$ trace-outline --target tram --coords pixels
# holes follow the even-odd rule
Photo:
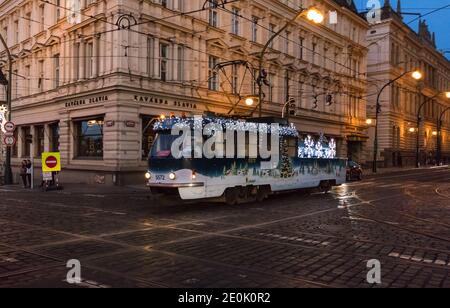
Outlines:
[[[152,128],[158,133],[148,159],[148,169],[145,175],[148,187],[156,194],[176,194],[184,200],[218,199],[231,205],[255,200],[262,201],[274,193],[310,188],[318,188],[325,192],[346,182],[347,159],[336,158],[336,143],[334,139],[323,136],[316,138],[310,135],[301,135],[294,126],[283,119],[274,118],[234,119],[206,116],[191,118],[178,118],[174,117],[158,120]],[[263,147],[273,155],[269,157],[261,155]]]

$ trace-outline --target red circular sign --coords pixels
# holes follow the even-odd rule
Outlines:
[[[52,169],[56,167],[58,163],[57,158],[53,156],[50,156],[46,158],[45,162],[46,166],[50,169]]]
[[[5,145],[8,146],[14,146],[16,142],[16,140],[14,136],[5,136],[3,140]]]
[[[9,121],[5,123],[4,126],[5,130],[8,132],[14,132],[15,130],[15,124],[12,122]]]

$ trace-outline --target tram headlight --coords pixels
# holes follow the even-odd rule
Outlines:
[[[197,175],[195,170],[193,171],[192,172],[192,180],[196,180],[197,179]]]
[[[149,172],[148,171],[145,175],[145,178],[148,180],[150,180],[152,177],[151,173]]]
[[[169,179],[171,180],[175,180],[176,178],[176,174],[172,172],[169,174]]]

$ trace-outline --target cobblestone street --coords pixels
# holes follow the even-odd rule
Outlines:
[[[92,193],[93,189],[87,190],[69,188],[61,192],[32,192],[13,187],[0,187],[0,287],[74,287],[65,282],[68,259],[81,260],[83,283],[75,287],[189,287],[374,287],[366,282],[368,260],[379,259],[382,265],[382,287],[450,287],[450,170],[446,168],[428,170],[400,172],[372,177],[337,188],[330,194],[298,192],[284,195],[272,196],[267,202],[233,206],[216,203],[191,204],[152,196],[146,190],[120,189],[115,192]]]

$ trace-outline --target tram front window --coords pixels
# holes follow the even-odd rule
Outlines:
[[[150,155],[151,158],[173,158],[171,151],[172,145],[174,141],[181,136],[176,135],[166,134],[158,134],[158,135],[153,145]],[[185,141],[180,148],[182,152],[182,157],[186,158],[193,157],[202,157],[202,143],[196,143],[193,137],[191,142]],[[196,149],[194,154],[192,148]]]
[[[168,134],[158,134],[158,135],[154,143],[150,154],[152,158],[167,158],[172,157],[171,152],[171,148],[172,144],[179,136]]]

